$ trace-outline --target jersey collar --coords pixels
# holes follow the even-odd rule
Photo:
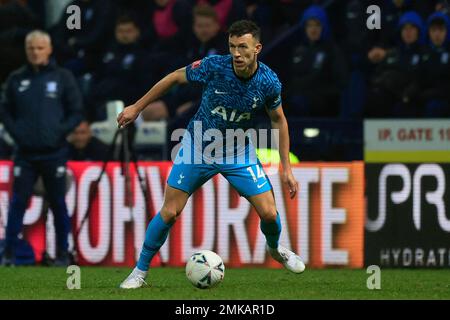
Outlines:
[[[250,77],[246,78],[237,75],[237,74],[234,68],[233,63],[233,59],[231,59],[231,68],[235,76],[240,80],[246,82],[250,81],[258,72],[259,71],[260,65],[259,61],[257,61],[257,68],[253,74]]]

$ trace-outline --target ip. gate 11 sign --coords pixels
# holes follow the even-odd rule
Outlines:
[[[446,119],[421,120],[407,119],[396,119],[394,120],[366,120],[364,124],[364,139],[365,143],[364,152],[365,161],[369,163],[384,163],[393,162],[414,163],[427,162],[450,163],[450,120]]]

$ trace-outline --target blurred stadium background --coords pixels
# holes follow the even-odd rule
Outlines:
[[[147,223],[162,204],[165,181],[170,168],[171,131],[185,126],[198,107],[201,88],[181,86],[147,108],[130,132],[129,139],[148,187],[146,197],[141,192],[135,168],[130,168],[131,184],[126,184],[120,165],[120,152],[108,155],[105,146],[111,144],[116,128],[116,116],[124,106],[132,103],[165,74],[210,54],[227,53],[226,27],[237,19],[250,18],[262,27],[264,47],[259,59],[277,72],[283,84],[283,106],[289,122],[292,155],[300,160],[293,170],[301,186],[297,199],[290,200],[276,173],[271,178],[283,224],[282,241],[301,255],[310,268],[363,268],[376,264],[383,268],[450,268],[450,81],[448,5],[446,1],[394,0],[377,1],[249,0],[63,0],[1,0],[0,5],[0,83],[6,81],[8,75],[26,62],[23,45],[25,34],[37,27],[51,33],[55,60],[74,74],[83,95],[85,124],[69,137],[73,157],[69,165],[70,176],[66,198],[74,232],[86,213],[91,185],[101,172],[102,160],[116,160],[108,165],[87,221],[76,238],[71,238],[71,247],[77,249],[77,264],[84,266],[133,266],[139,253]],[[193,196],[153,265],[181,267],[194,249],[209,249],[218,253],[229,267],[279,267],[266,256],[256,213],[221,177],[215,177]],[[45,254],[55,256],[55,237],[51,213],[42,194],[36,191],[25,214],[24,255],[17,264],[41,264]],[[4,235],[13,176],[11,159],[15,143],[3,128],[0,120],[0,240]],[[68,30],[66,23],[71,14],[65,10],[71,3],[81,7],[81,30]],[[375,4],[381,8],[381,29],[367,29],[368,7]],[[443,44],[438,46],[431,41],[429,30],[433,23],[447,30]],[[262,113],[256,127],[267,129],[270,123]]]

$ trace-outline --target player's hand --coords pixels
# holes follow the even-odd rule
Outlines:
[[[119,114],[117,118],[118,126],[120,128],[122,128],[133,122],[137,117],[139,115],[139,111],[135,105],[132,105],[128,106]]]
[[[281,174],[281,179],[284,184],[288,184],[287,185],[289,189],[290,197],[292,199],[296,196],[298,189],[298,183],[296,179],[294,177],[291,170],[287,170],[289,171],[283,171]]]

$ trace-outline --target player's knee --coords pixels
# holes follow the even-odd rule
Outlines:
[[[163,207],[160,211],[160,213],[163,219],[166,223],[172,223],[176,221],[181,212],[177,212],[176,208],[169,206],[163,206]]]
[[[263,206],[259,211],[260,218],[264,221],[269,223],[274,222],[276,221],[277,217],[277,212],[275,207],[271,206]]]

